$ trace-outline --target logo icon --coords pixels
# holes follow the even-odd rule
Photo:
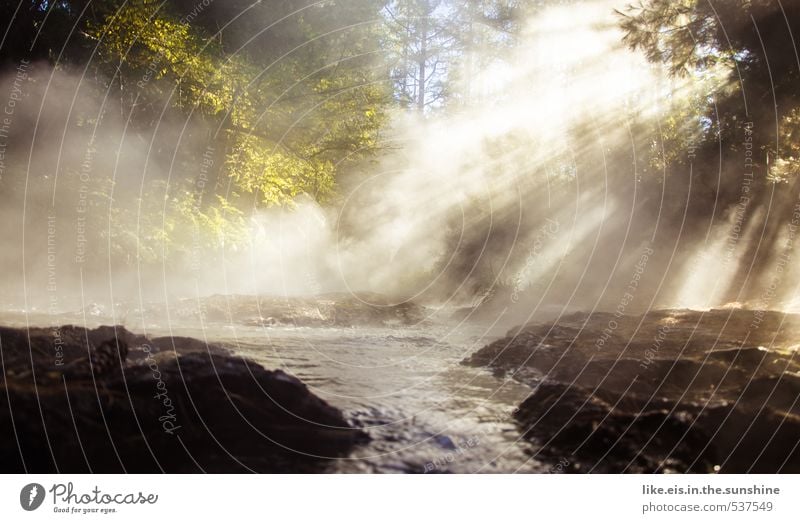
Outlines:
[[[45,490],[43,486],[37,483],[32,483],[23,487],[20,493],[20,503],[23,509],[27,511],[33,511],[40,507],[44,500],[45,496]]]

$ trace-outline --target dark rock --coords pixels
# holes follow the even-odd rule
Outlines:
[[[594,396],[587,390],[565,384],[550,382],[539,386],[520,406],[515,416],[524,435],[540,444],[541,457],[557,462],[562,456],[571,456],[583,471],[606,472],[627,472],[640,473],[660,471],[708,472],[713,470],[713,457],[704,449],[703,440],[692,427],[693,416],[687,411],[672,412],[661,402],[655,402],[645,411],[625,411]]]
[[[708,359],[722,362],[727,366],[746,370],[756,370],[761,373],[767,373],[780,374],[788,372],[800,372],[800,358],[794,358],[763,347],[750,347],[742,348],[736,347],[731,349],[713,350],[708,352]]]
[[[800,317],[781,313],[734,310],[682,311],[652,311],[642,316],[622,316],[605,313],[567,315],[555,324],[531,324],[511,330],[506,337],[484,347],[463,362],[468,365],[487,367],[496,374],[507,374],[535,389],[520,407],[515,417],[525,435],[538,445],[537,455],[557,462],[565,453],[574,454],[572,470],[607,472],[644,472],[665,471],[706,472],[718,469],[723,472],[800,472],[800,363],[794,355],[795,336],[800,330]]]
[[[158,338],[150,341],[118,327],[87,330],[76,327],[62,327],[57,349],[52,329],[30,331],[0,328],[0,339],[5,377],[0,393],[0,461],[4,472],[214,472],[321,472],[329,460],[345,455],[366,436],[361,430],[350,427],[340,411],[313,395],[301,381],[280,371],[269,371],[252,362],[190,338]],[[55,354],[63,354],[63,364],[57,364]]]
[[[587,390],[559,383],[548,383],[539,386],[534,393],[521,404],[515,416],[525,436],[539,443],[538,456],[556,462],[563,456],[573,456],[584,471],[645,473],[674,471],[687,472],[775,473],[780,472],[797,473],[800,469],[800,450],[797,445],[800,434],[800,416],[781,412],[773,408],[753,409],[732,403],[705,407],[689,403],[671,404],[662,400],[651,402],[645,409],[627,410],[608,403],[594,396]]]

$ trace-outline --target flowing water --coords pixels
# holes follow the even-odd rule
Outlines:
[[[759,450],[773,441],[775,434],[755,423],[757,415],[783,425],[786,419],[795,419],[798,393],[797,334],[800,330],[800,316],[780,312],[718,309],[708,311],[656,310],[644,316],[615,317],[608,313],[577,313],[561,317],[556,323],[532,324],[512,337],[493,344],[505,334],[497,328],[439,319],[436,313],[420,317],[410,325],[395,320],[399,311],[407,319],[415,316],[411,310],[383,308],[382,326],[347,327],[321,323],[354,309],[349,305],[331,309],[324,299],[311,308],[304,300],[293,300],[287,307],[253,312],[250,299],[223,299],[230,305],[228,321],[165,317],[163,308],[154,308],[137,323],[126,320],[127,329],[151,337],[184,336],[221,346],[266,368],[282,370],[302,380],[312,392],[342,410],[349,422],[371,436],[347,457],[329,460],[328,472],[545,472],[559,468],[551,464],[570,450],[555,446],[542,463],[533,457],[543,449],[521,438],[512,413],[533,392],[525,383],[536,385],[546,373],[551,384],[575,384],[571,402],[559,407],[559,411],[580,410],[581,394],[597,394],[604,398],[624,396],[625,402],[614,407],[606,432],[624,428],[655,398],[661,403],[650,408],[648,415],[675,412],[663,436],[685,437],[685,418],[700,424],[701,436],[710,441],[722,425],[716,415],[730,405],[739,410],[725,430],[745,429],[741,437],[762,438],[749,445],[727,448],[724,441],[716,442],[725,461],[739,448]],[[12,326],[77,324],[89,327],[119,322],[91,306],[79,314],[53,316],[32,312],[2,315],[0,323]],[[783,434],[763,469],[776,471],[795,450],[796,436]],[[630,457],[622,449],[606,460],[615,470],[627,470]],[[538,441],[560,432],[561,420],[540,426]],[[574,420],[578,427],[595,427],[591,408]],[[744,470],[760,457],[745,456],[731,466],[732,471]],[[648,449],[647,458],[659,464],[670,449]],[[627,439],[640,450],[650,436],[637,433]],[[584,454],[584,461],[592,467],[607,457]],[[316,325],[287,326],[288,316]],[[606,336],[612,317],[616,328]],[[461,365],[469,357],[477,366]],[[607,340],[598,353],[598,340]]]
[[[512,417],[513,410],[530,392],[530,388],[518,382],[493,375],[489,370],[461,365],[460,361],[504,334],[501,330],[446,322],[425,321],[423,326],[371,327],[307,327],[261,326],[181,320],[165,322],[151,317],[141,323],[126,321],[126,327],[134,332],[152,337],[165,336],[186,336],[224,347],[269,369],[280,369],[300,379],[317,395],[343,411],[351,424],[365,430],[372,439],[356,448],[350,456],[330,461],[329,472],[417,472],[421,473],[546,471],[550,467],[530,458],[531,444],[521,438]],[[4,313],[3,324],[13,326],[60,324],[76,324],[91,327],[120,322],[88,307],[88,313],[53,316],[39,313]]]
[[[191,336],[226,347],[271,369],[281,369],[301,379],[314,393],[343,410],[353,425],[364,428],[372,438],[349,457],[331,462],[330,472],[512,472],[518,469],[531,471],[544,466],[528,457],[529,443],[521,440],[511,417],[512,411],[530,392],[529,388],[516,382],[496,377],[485,370],[462,366],[461,360],[497,337],[489,335],[479,328],[426,327],[422,328],[270,328],[237,326],[203,330],[178,328],[171,331],[172,335]]]

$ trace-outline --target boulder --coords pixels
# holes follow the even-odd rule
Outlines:
[[[775,312],[716,310],[709,311],[663,310],[636,317],[603,313],[569,315],[554,324],[530,324],[510,330],[507,336],[484,347],[462,363],[486,367],[496,374],[507,375],[532,387],[535,391],[520,405],[515,418],[523,434],[534,443],[537,458],[559,462],[566,454],[572,470],[604,472],[714,472],[800,472],[800,360],[796,357],[794,333],[800,330],[799,317]],[[752,328],[756,317],[761,328]]]
[[[270,371],[253,362],[191,338],[143,338],[116,326],[91,329],[60,327],[56,338],[53,329],[23,330],[0,328],[4,378],[0,393],[0,456],[3,472],[69,473],[168,472],[324,472],[327,462],[348,454],[366,435],[348,424],[341,412],[310,392],[301,381],[279,370]]]

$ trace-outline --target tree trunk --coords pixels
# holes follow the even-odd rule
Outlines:
[[[417,103],[417,108],[420,113],[424,112],[426,97],[426,67],[428,56],[427,44],[428,36],[428,13],[426,12],[420,22],[420,50],[418,60],[418,80]]]

